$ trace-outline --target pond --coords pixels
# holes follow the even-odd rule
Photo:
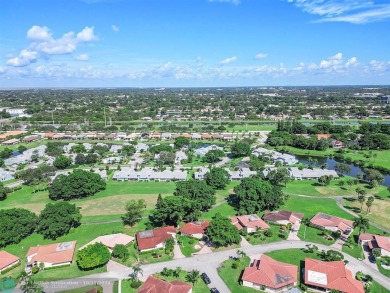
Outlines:
[[[299,162],[304,164],[316,166],[320,166],[326,163],[328,167],[328,169],[334,170],[337,163],[346,163],[350,168],[350,173],[349,171],[346,175],[356,178],[358,173],[363,173],[364,175],[364,172],[359,166],[341,161],[337,160],[333,158],[313,157],[318,161],[314,163],[309,161],[310,156],[296,156]],[[384,182],[381,184],[388,187],[390,186],[390,175],[388,174],[382,174],[384,178]]]

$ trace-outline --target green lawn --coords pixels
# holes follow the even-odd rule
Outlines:
[[[249,266],[250,260],[249,256],[241,259],[238,263],[238,267],[235,269],[232,268],[232,264],[237,261],[233,260],[227,260],[222,263],[222,268],[219,269],[218,272],[220,276],[226,284],[232,293],[249,293],[262,292],[252,288],[242,286],[240,283],[240,279],[242,272],[245,268]]]
[[[268,229],[272,231],[272,236],[268,237],[267,237],[264,235],[263,241],[261,237],[255,237],[256,233],[249,234],[247,235],[249,236],[245,237],[250,244],[254,245],[267,243],[272,242],[284,240],[279,236],[280,225],[270,225],[270,229]]]
[[[181,252],[186,256],[188,257],[200,250],[193,247],[200,241],[198,239],[191,237],[179,235],[177,237],[178,242],[180,245]]]
[[[134,293],[138,292],[138,289],[135,289],[130,286],[132,282],[132,280],[122,280],[121,283],[121,292],[126,293]]]
[[[351,219],[354,217],[338,207],[335,200],[326,198],[311,198],[295,196],[291,196],[279,209],[280,210],[284,209],[296,212],[304,213],[304,217],[309,218],[309,219],[319,212],[328,213],[328,214],[340,217],[347,219]]]
[[[390,290],[389,290],[385,288],[375,281],[373,281],[371,285],[371,292],[376,293],[390,293]]]
[[[367,189],[366,184],[359,183],[356,185],[348,186],[347,181],[353,178],[346,176],[339,179],[332,180],[329,186],[322,186],[315,180],[298,180],[290,181],[284,189],[284,193],[295,195],[293,194],[312,196],[329,196],[352,195],[357,195],[355,190],[358,188],[366,189],[366,191],[370,194],[381,196],[384,196],[388,194],[388,192],[385,186],[379,186],[373,189]],[[344,186],[340,186],[338,185],[340,181],[344,181]]]
[[[224,203],[212,209],[207,212],[203,213],[201,217],[201,220],[210,220],[216,213],[220,213],[225,216],[227,216],[225,217],[234,216],[236,213],[233,207],[228,204],[229,203]]]
[[[381,263],[380,258],[376,258],[376,261],[378,269],[382,274],[388,277],[390,277],[390,269],[386,269],[382,267]]]
[[[325,245],[329,245],[329,246],[335,243],[336,239],[323,236],[324,231],[310,226],[306,227],[303,225],[301,225],[299,230],[298,232],[298,236],[302,241],[306,241],[323,244]],[[329,231],[325,230],[326,234],[330,235],[332,233]]]

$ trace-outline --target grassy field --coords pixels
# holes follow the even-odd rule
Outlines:
[[[327,245],[331,245],[335,243],[336,239],[332,238],[333,237],[324,236],[323,231],[319,229],[309,226],[305,227],[304,225],[301,225],[299,230],[298,232],[298,236],[301,240]],[[327,235],[331,235],[330,231],[325,231]]]
[[[363,208],[362,214],[366,217],[371,221],[380,225],[386,228],[390,229],[390,199],[388,198],[384,199],[380,197],[376,197],[370,209],[370,211],[367,215],[367,208],[364,203]],[[343,205],[356,213],[360,213],[360,209],[361,205],[357,200],[348,199],[343,201]]]
[[[388,277],[390,277],[390,269],[386,269],[382,267],[380,258],[377,258],[376,261],[378,269],[382,274]]]
[[[199,249],[195,249],[194,247],[199,241],[200,240],[192,237],[185,236],[179,235],[177,237],[178,242],[180,246],[181,251],[184,255],[188,257],[200,250]]]
[[[280,226],[278,225],[270,225],[270,229],[268,229],[272,231],[272,236],[268,237],[264,236],[263,241],[260,237],[256,237],[252,234],[248,234],[248,236],[244,238],[246,238],[250,244],[254,245],[268,243],[282,240],[282,238],[278,235],[279,233]]]
[[[311,196],[336,196],[353,195],[357,195],[355,190],[358,188],[366,189],[368,193],[374,195],[383,196],[387,194],[388,192],[385,186],[379,186],[372,189],[367,189],[366,184],[359,183],[355,185],[350,186],[346,183],[352,177],[342,177],[342,178],[331,181],[330,185],[326,186],[322,186],[315,180],[298,180],[290,181],[284,189],[284,192],[288,194],[297,194]],[[344,186],[340,186],[338,185],[340,181],[344,181]]]
[[[237,262],[234,260],[227,260],[223,262],[223,267],[217,271],[220,276],[226,284],[232,293],[249,293],[262,292],[252,288],[245,287],[240,284],[240,279],[242,272],[245,268],[249,266],[250,260],[249,256],[241,259]],[[239,265],[236,269],[232,268],[232,264],[235,262]]]

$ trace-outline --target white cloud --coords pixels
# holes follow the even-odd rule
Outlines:
[[[7,65],[18,67],[26,66],[37,61],[37,57],[38,53],[34,51],[31,51],[27,49],[24,50],[23,49],[19,55],[19,56],[12,58],[7,61]]]
[[[256,53],[255,59],[264,59],[268,57],[268,54],[266,53],[258,53],[257,55]]]
[[[353,58],[348,59],[345,65],[347,67],[352,67],[357,65],[358,63],[358,61],[356,57],[351,57]]]
[[[90,27],[86,26],[82,31],[77,34],[77,40],[81,42],[85,42],[94,41],[98,39],[99,38],[95,35],[94,34],[94,27]]]
[[[75,57],[75,59],[79,61],[85,61],[89,60],[89,55],[87,54],[81,54]]]
[[[319,68],[323,69],[332,70],[337,70],[340,66],[342,63],[342,53],[337,53],[337,54],[327,59],[321,61],[319,65]]]
[[[52,34],[49,28],[44,26],[43,27],[34,25],[28,30],[27,35],[28,39],[34,41],[16,57],[10,57],[7,62],[7,65],[12,66],[26,66],[37,61],[39,57],[45,57],[45,55],[55,55],[70,54],[76,51],[78,44],[84,42],[89,42],[97,40],[98,38],[94,33],[94,27],[86,27],[78,33],[70,32],[66,33],[61,37],[57,39],[53,38]]]
[[[344,1],[336,0],[286,0],[295,6],[310,14],[321,16],[320,22],[347,22],[355,24],[359,24],[390,19],[390,4],[388,3],[384,4],[380,3],[376,0],[342,0]]]
[[[119,32],[119,27],[117,25],[113,25],[111,26],[112,30],[112,31],[117,32]]]
[[[229,57],[225,59],[223,59],[223,60],[219,62],[219,64],[224,65],[232,63],[236,61],[237,61],[237,57],[233,56],[234,57]]]
[[[27,38],[34,41],[44,41],[48,40],[52,38],[51,33],[48,27],[44,26],[42,27],[34,25],[28,30],[27,34]]]

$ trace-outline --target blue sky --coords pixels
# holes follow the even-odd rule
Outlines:
[[[307,85],[390,84],[390,2],[386,0],[174,0],[0,0],[0,87],[147,87]]]

